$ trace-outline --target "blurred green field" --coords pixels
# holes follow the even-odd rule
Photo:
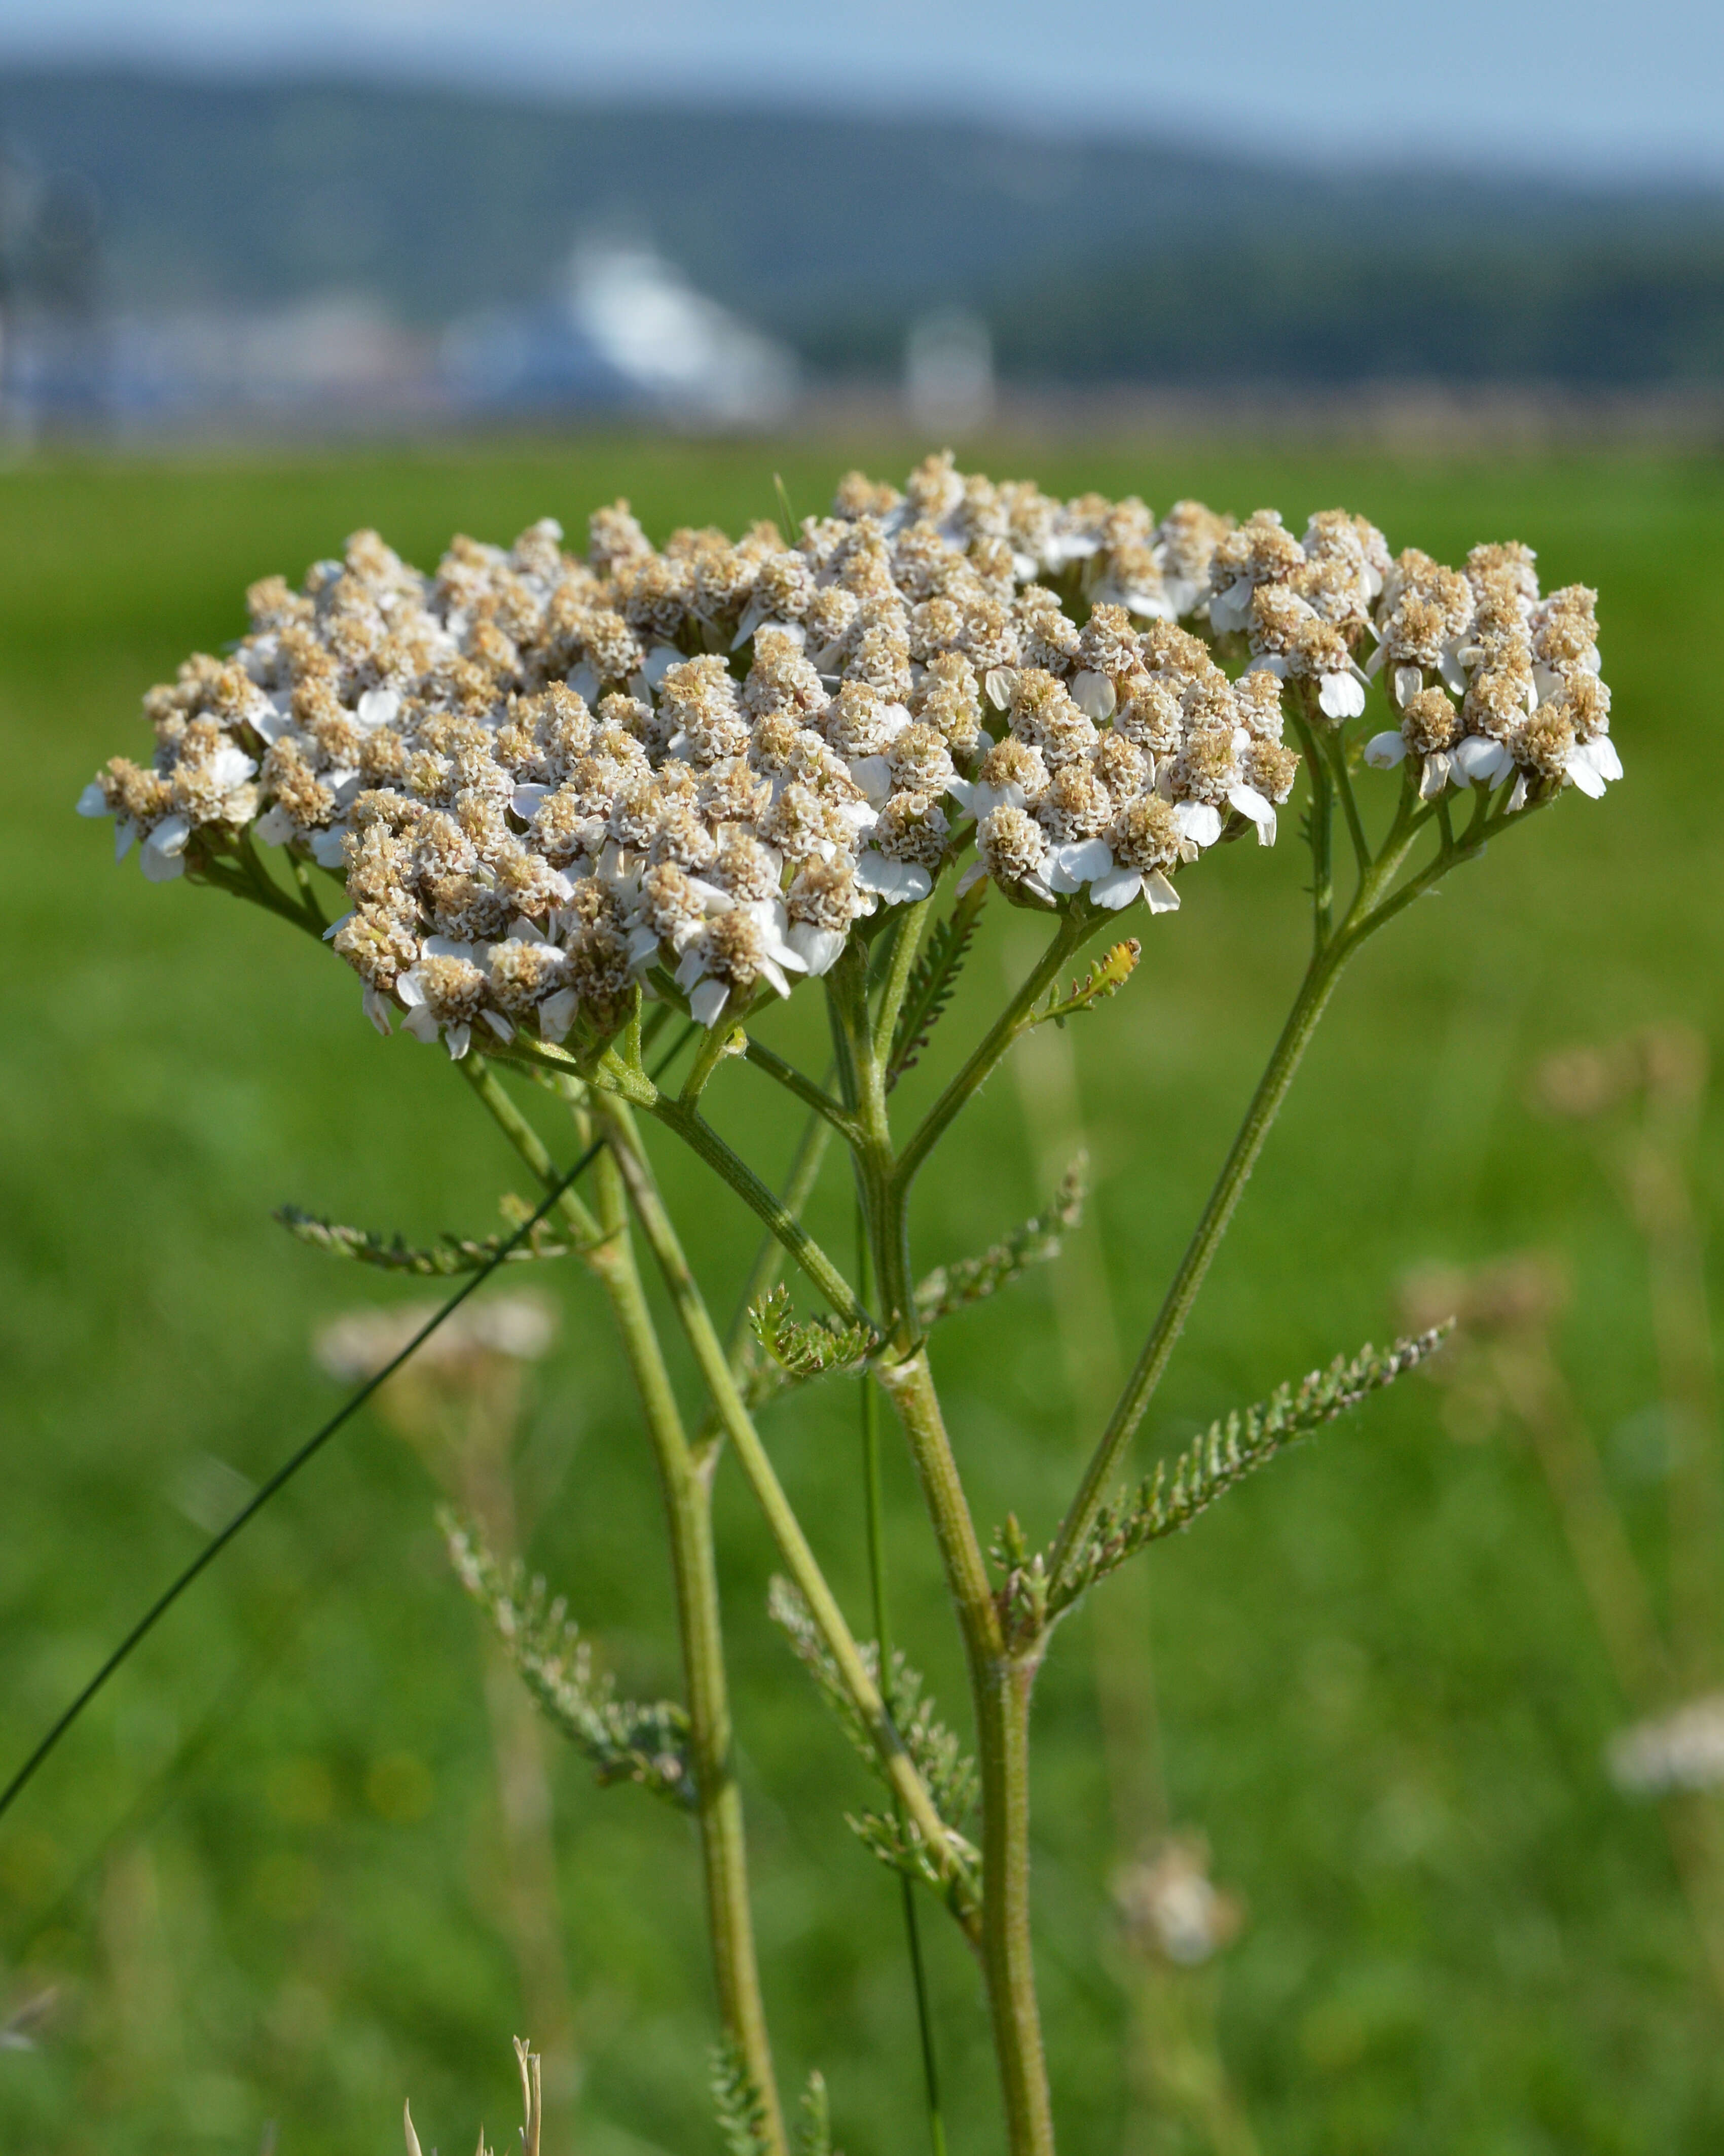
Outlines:
[[[897,477],[905,448],[591,443],[573,446],[136,465],[31,462],[0,473],[0,725],[9,1019],[0,1059],[0,1347],[7,1414],[0,1538],[0,1770],[9,1766],[199,1537],[172,1499],[203,1455],[259,1478],[330,1407],[306,1341],[328,1313],[410,1292],[292,1244],[268,1218],[283,1200],[413,1235],[488,1232],[516,1168],[439,1055],[372,1035],[344,968],[216,893],[149,887],[70,807],[99,759],[138,746],[138,692],[239,629],[249,579],[302,568],[365,522],[423,563],[456,527],[491,539],[628,492],[649,528],[774,514],[776,467],[800,514],[858,457]],[[1249,1918],[1216,1979],[1226,2064],[1267,2156],[1712,2150],[1724,2139],[1724,2035],[1656,1816],[1615,1796],[1600,1753],[1623,1713],[1532,1460],[1512,1441],[1457,1444],[1414,1381],[1278,1466],[1153,1560],[1152,1641],[1164,1765],[1176,1820],[1202,1830]],[[516,1984],[502,1934],[478,1630],[441,1557],[425,1475],[371,1417],[353,1424],[167,1623],[0,1830],[0,2008],[53,1980],[63,1991],[38,2051],[0,2053],[0,2143],[70,2156],[254,2149],[271,2119],[284,2156],[392,2148],[403,2093],[445,2149],[510,2131]],[[1639,1249],[1574,1135],[1530,1111],[1523,1074],[1544,1050],[1680,1017],[1720,1044],[1723,757],[1712,641],[1724,639],[1724,476],[1716,462],[1150,451],[1071,442],[974,454],[1048,485],[1306,513],[1339,501],[1447,559],[1485,536],[1532,542],[1547,582],[1597,584],[1625,782],[1598,805],[1571,797],[1396,924],[1346,979],[1144,1433],[1147,1458],[1231,1404],[1394,1327],[1396,1283],[1418,1261],[1552,1248],[1573,1274],[1564,1353],[1635,1527],[1655,1540],[1664,1493],[1632,1435],[1655,1391]],[[725,1476],[720,1521],[766,1976],[786,2080],[823,2066],[850,2156],[901,2156],[924,2146],[896,1892],[841,1824],[865,1785],[763,1615],[771,1552],[735,1476]],[[1147,1324],[1297,978],[1307,927],[1292,819],[1274,855],[1235,846],[1189,880],[1183,911],[1152,923],[1131,988],[1073,1031],[1098,1184],[1094,1217],[1126,1340]],[[670,1814],[555,1762],[562,1908],[584,2061],[577,2147],[593,2156],[716,2148],[703,2088],[710,2017],[692,1840]],[[630,1686],[675,1684],[651,1467],[630,1422],[598,1291],[567,1265],[535,1272],[565,1303],[562,1343],[537,1379],[520,1466],[533,1552]],[[1131,2109],[1107,1879],[1121,1856],[1109,1817],[1088,1611],[1063,1632],[1039,1697],[1036,1826],[1044,1991],[1066,2148],[1196,2147]],[[950,1326],[937,1355],[980,1518],[1049,1527],[1078,1453],[1045,1276]],[[976,1250],[1036,1205],[1018,1091],[999,1079],[921,1188],[921,1262]],[[772,1417],[767,1436],[859,1624],[865,1607],[853,1396],[835,1385]],[[972,1972],[928,1914],[956,2156],[996,2145],[991,2073]],[[944,1700],[962,1697],[932,1554],[897,1455],[888,1458],[900,1632]],[[659,1147],[716,1302],[754,1239],[716,1185]],[[733,1065],[716,1081],[721,1121],[776,1165],[790,1137],[766,1081]],[[994,917],[947,1028],[955,1044],[994,988],[1015,924]],[[837,1242],[846,1209],[836,1176],[816,1213]]]

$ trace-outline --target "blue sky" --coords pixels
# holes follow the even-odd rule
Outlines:
[[[1724,0],[1230,0],[1177,9],[1114,0],[0,0],[0,59],[67,57],[190,64],[216,71],[344,67],[386,75],[474,81],[541,91],[699,96],[1044,119],[1060,127],[1167,129],[1242,149],[1346,160],[1386,155],[1530,166],[1568,175],[1724,177]]]

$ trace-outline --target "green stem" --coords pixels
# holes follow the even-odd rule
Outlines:
[[[842,1106],[821,1086],[764,1045],[751,1036],[746,1053],[747,1060],[766,1073],[828,1122],[848,1142],[854,1142],[856,1132],[854,1123]]]
[[[604,1288],[640,1403],[660,1485],[668,1528],[695,1778],[696,1813],[719,2014],[767,2107],[771,2156],[788,2156],[773,2070],[752,1929],[741,1792],[736,1779],[711,1515],[711,1483],[690,1450],[635,1262],[622,1183],[608,1147],[594,1163],[599,1217],[568,1192],[561,1206],[587,1244],[587,1260]],[[542,1180],[555,1180],[555,1166],[542,1142],[480,1057],[464,1059],[464,1074],[526,1164]]]
[[[1053,2156],[1053,2123],[1034,1975],[1030,1926],[1029,1834],[1029,1713],[1038,1656],[1009,1652],[924,1351],[878,1371],[905,1429],[962,1633],[977,1730],[983,1803],[983,1908],[981,1952],[1011,2156]]]
[[[1120,1462],[1169,1360],[1219,1243],[1342,970],[1357,939],[1346,929],[1314,957],[1153,1326],[1066,1513],[1049,1563],[1052,1599],[1106,1497]]]
[[[1327,764],[1322,755],[1311,725],[1301,716],[1293,721],[1305,759],[1311,789],[1307,834],[1312,862],[1313,957],[1321,955],[1332,932],[1333,892],[1333,789]]]
[[[602,1095],[593,1101],[703,1379],[793,1583],[801,1594],[876,1752],[889,1783],[946,1876],[959,1868],[948,1833],[889,1712],[764,1448],[627,1114]]]
[[[593,1264],[605,1287],[641,1404],[658,1468],[669,1531],[690,1720],[707,1913],[721,2021],[737,2047],[766,2110],[766,2137],[772,2156],[787,2156],[788,2146],[772,2060],[752,1928],[741,1797],[736,1777],[711,1521],[711,1487],[690,1452],[634,1259],[617,1163],[607,1147],[594,1170],[608,1240]]]
[[[894,1654],[887,1602],[883,1498],[877,1391],[870,1373],[865,1369],[859,1381],[865,1523],[878,1664],[883,1692],[889,1693]],[[932,2156],[946,2156],[946,2140],[931,2008],[921,1943],[914,1883],[901,1873],[899,1881],[922,2061],[925,2097]],[[858,1199],[857,1273],[863,1292],[867,1293],[870,1275],[866,1219]],[[882,1020],[880,1033],[889,1041],[891,1033]]]
[[[1364,830],[1350,771],[1346,760],[1346,747],[1342,731],[1338,726],[1324,728],[1323,742],[1335,790],[1341,799],[1354,853],[1357,870],[1362,877],[1367,873],[1372,863],[1371,850]]]
[[[654,1091],[652,1097],[637,1103],[675,1133],[720,1175],[757,1214],[832,1306],[849,1322],[879,1330],[851,1287],[824,1251],[759,1177],[725,1142],[698,1112]],[[595,1087],[595,1100],[603,1097]]]
[[[1009,1048],[1044,990],[1101,922],[1075,902],[1061,919],[1053,938],[1011,1002],[931,1108],[898,1158],[895,1174],[900,1189],[906,1189],[944,1132]],[[889,1305],[895,1284],[884,1277],[881,1285]]]

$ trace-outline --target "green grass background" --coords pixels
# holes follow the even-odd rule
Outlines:
[[[261,1476],[330,1407],[306,1338],[326,1313],[403,1291],[291,1244],[268,1219],[284,1199],[380,1227],[487,1233],[516,1166],[439,1057],[364,1026],[351,976],[305,942],[214,893],[148,886],[70,807],[99,759],[140,747],[139,691],[240,629],[244,584],[327,553],[362,522],[427,563],[456,527],[491,539],[628,492],[650,528],[773,514],[776,468],[801,513],[857,454],[895,476],[905,448],[591,443],[454,452],[122,465],[33,461],[0,474],[0,856],[8,1010],[0,1060],[0,1764],[10,1764],[198,1538],[170,1499],[201,1454]],[[1621,1711],[1532,1462],[1511,1441],[1458,1445],[1415,1381],[1288,1460],[1153,1560],[1152,1645],[1172,1800],[1250,1911],[1219,1979],[1222,2046],[1265,2150],[1276,2153],[1711,2150],[1724,2134],[1724,2040],[1656,1818],[1613,1795],[1599,1754]],[[440,1558],[424,1476],[395,1437],[362,1418],[195,1590],[0,1828],[0,1981],[64,1987],[42,2048],[0,2055],[0,2143],[23,2152],[252,2151],[272,2118],[286,2156],[392,2148],[403,2092],[445,2148],[509,2131],[515,1979],[500,1928],[477,1628]],[[1340,501],[1442,557],[1509,535],[1535,545],[1547,581],[1597,583],[1626,781],[1598,805],[1570,797],[1397,923],[1347,978],[1143,1434],[1147,1458],[1232,1404],[1393,1327],[1396,1281],[1411,1265],[1537,1245],[1563,1252],[1574,1281],[1564,1353],[1636,1527],[1654,1548],[1663,1493],[1634,1436],[1655,1389],[1638,1250],[1577,1139],[1525,1106],[1523,1074],[1543,1050],[1673,1017],[1718,1035],[1723,485],[1716,463],[1601,454],[1543,459],[1152,449],[1074,441],[977,454],[1047,484],[1306,512]],[[731,1472],[719,1507],[766,1979],[786,2078],[823,2066],[851,2156],[924,2146],[895,1892],[840,1823],[863,1784],[762,1614],[772,1553]],[[1131,989],[1074,1030],[1098,1183],[1094,1216],[1127,1337],[1147,1325],[1296,979],[1307,929],[1292,818],[1275,853],[1234,847],[1189,878],[1182,912],[1150,923]],[[584,2049],[581,2149],[712,2149],[703,2087],[710,2001],[688,1830],[633,1789],[602,1792],[567,1758],[555,1769],[562,1911]],[[566,1309],[522,1438],[533,1552],[631,1686],[675,1685],[654,1492],[594,1287],[568,1266],[540,1272]],[[1085,1614],[1062,1633],[1038,1700],[1035,1838],[1042,1978],[1065,2147],[1121,2146],[1127,2020],[1111,1960],[1110,1827]],[[951,1325],[937,1358],[979,1517],[1049,1527],[1078,1454],[1044,1280]],[[1036,1204],[1016,1091],[996,1081],[921,1190],[921,1261],[977,1249]],[[865,1607],[853,1399],[838,1386],[771,1419],[767,1439],[859,1625]],[[984,2029],[967,1958],[928,1916],[956,2156],[996,2143]],[[888,1471],[900,1631],[954,1708],[962,1690],[929,1543],[895,1448]],[[662,1159],[717,1302],[753,1236],[703,1170]],[[757,1073],[730,1065],[716,1083],[721,1121],[767,1163],[785,1158],[788,1120]],[[994,918],[947,1028],[955,1046],[996,993],[1011,926]],[[380,1816],[373,1768],[407,1754],[425,1769],[422,1817]],[[818,1217],[844,1233],[836,1177]]]

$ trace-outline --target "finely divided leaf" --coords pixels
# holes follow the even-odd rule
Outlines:
[[[693,1808],[696,1797],[686,1712],[674,1702],[639,1702],[616,1698],[613,1679],[593,1668],[592,1653],[560,1598],[552,1599],[543,1579],[528,1576],[522,1563],[500,1566],[474,1527],[444,1512],[439,1514],[452,1563],[463,1585],[488,1614],[511,1661],[541,1708],[593,1765],[600,1784],[632,1781],[681,1806]]]
[[[927,1328],[960,1309],[994,1295],[1029,1266],[1050,1260],[1060,1255],[1063,1234],[1078,1224],[1086,1196],[1087,1153],[1080,1153],[1067,1170],[1051,1206],[1021,1225],[978,1256],[935,1269],[915,1288],[915,1299],[919,1320]]]
[[[728,2156],[771,2156],[772,2148],[766,2102],[734,2038],[728,2035],[711,2051],[710,2070],[710,2086],[716,2115]]]
[[[1326,1371],[1311,1373],[1299,1385],[1284,1384],[1267,1400],[1219,1419],[1177,1459],[1171,1471],[1161,1462],[1134,1494],[1126,1492],[1101,1513],[1064,1580],[1044,1595],[1046,1615],[1055,1618],[1094,1584],[1150,1543],[1183,1528],[1239,1481],[1266,1464],[1289,1445],[1357,1405],[1370,1393],[1385,1387],[1437,1350],[1452,1327],[1446,1324],[1380,1351],[1368,1345],[1350,1361],[1338,1356]],[[1014,1573],[1013,1602],[1028,1602],[1036,1593],[1032,1571],[1045,1586],[1044,1561],[1039,1558]]]
[[[848,1325],[829,1315],[803,1321],[794,1318],[788,1290],[781,1282],[750,1309],[747,1317],[756,1339],[777,1364],[790,1377],[805,1380],[829,1373],[854,1371],[876,1344],[873,1331],[864,1324]]]
[[[1033,1025],[1051,1020],[1062,1026],[1067,1019],[1111,997],[1124,986],[1138,963],[1142,947],[1137,938],[1128,938],[1109,949],[1090,970],[1081,983],[1074,981],[1070,993],[1062,998],[1055,987],[1048,1001],[1031,1017]]]
[[[944,1825],[959,1865],[949,1876],[944,1873],[914,1823],[898,1815],[867,1812],[845,1817],[853,1831],[885,1865],[932,1887],[967,1928],[979,1911],[980,1858],[966,1832],[972,1820],[979,1790],[978,1771],[955,1733],[939,1720],[919,1674],[895,1651],[882,1680],[877,1645],[866,1641],[860,1650],[870,1675],[880,1684],[888,1711]],[[769,1614],[778,1624],[870,1772],[885,1784],[878,1753],[798,1589],[782,1577],[774,1577],[769,1595]]]
[[[446,1276],[480,1270],[492,1262],[505,1237],[462,1238],[445,1234],[432,1247],[411,1247],[398,1234],[387,1240],[379,1231],[360,1229],[315,1216],[291,1205],[283,1205],[272,1216],[297,1240],[330,1254],[388,1271],[418,1276]],[[557,1258],[567,1255],[572,1245],[559,1238],[549,1222],[541,1219],[506,1257],[505,1263]]]

